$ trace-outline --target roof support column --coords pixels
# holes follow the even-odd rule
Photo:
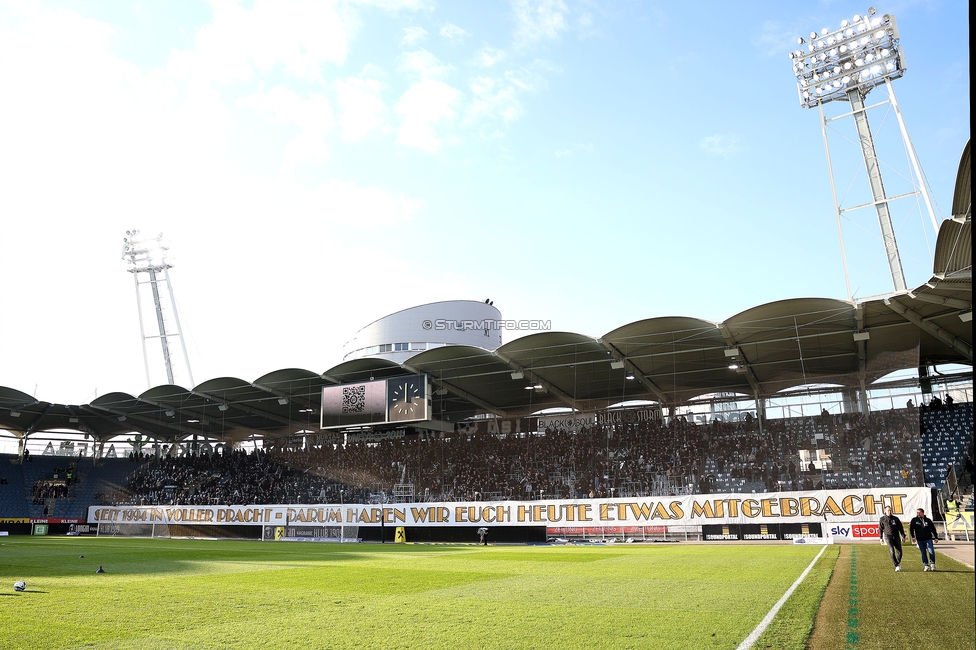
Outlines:
[[[614,360],[624,363],[626,370],[634,375],[647,390],[657,397],[660,403],[667,406],[673,411],[673,404],[666,394],[652,381],[645,376],[636,365],[627,358],[620,350],[610,343],[601,339],[597,339],[598,343],[605,349],[606,349]]]
[[[862,414],[866,416],[869,415],[870,411],[868,396],[866,389],[866,352],[867,340],[861,340],[858,336],[856,342],[858,358],[858,375],[860,391],[860,409]],[[856,327],[858,332],[863,332],[863,305],[858,303],[855,308]]]
[[[546,391],[551,394],[571,408],[576,411],[582,411],[577,405],[575,399],[543,379],[535,373],[519,364],[503,353],[499,352],[497,349],[491,352],[497,358],[510,367],[514,371],[520,372],[525,376],[529,377],[530,381],[542,386]]]
[[[744,373],[753,391],[757,395],[762,395],[763,393],[761,385],[754,373],[748,361],[745,357],[731,333],[723,322],[718,328],[725,341],[728,346],[739,349],[739,356],[744,367]]]
[[[273,413],[263,410],[244,406],[238,402],[234,402],[234,408],[243,412],[249,415],[265,418],[284,425],[288,427],[297,426],[297,421],[290,418],[284,418]],[[199,391],[191,391],[192,394],[210,399],[222,404],[226,404],[227,400],[221,398],[216,394]]]
[[[908,292],[908,295],[914,300],[964,310],[972,310],[972,302],[942,296],[919,293]]]
[[[940,327],[926,321],[914,311],[906,308],[896,301],[890,298],[885,298],[884,302],[887,306],[923,331],[933,336],[946,344],[951,348],[958,351],[971,362],[973,361],[973,354],[972,347]]]
[[[764,399],[758,391],[754,392],[754,397],[756,405],[757,418],[759,430],[759,434],[762,435],[764,434],[765,408]]]
[[[173,428],[166,423],[162,423],[135,415],[129,414],[122,410],[100,405],[85,405],[82,408],[91,413],[93,413],[106,420],[110,419],[106,414],[122,418],[127,422],[131,421],[131,430],[147,436],[155,440],[158,434],[147,428],[143,428],[143,425],[159,427],[162,426],[168,429]]]

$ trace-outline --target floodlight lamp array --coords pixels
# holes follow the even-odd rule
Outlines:
[[[887,14],[878,16],[872,7],[867,16],[855,15],[851,21],[843,20],[839,29],[831,31],[826,28],[810,34],[809,40],[797,38],[799,44],[807,43],[807,50],[795,50],[789,54],[797,81],[799,99],[802,107],[809,108],[838,99],[847,99],[849,90],[857,88],[864,97],[872,88],[904,75],[906,67],[894,16]]]
[[[136,273],[146,271],[150,269],[157,270],[173,268],[167,259],[167,252],[170,248],[163,243],[163,234],[161,233],[154,237],[142,235],[139,230],[128,230],[124,239],[123,252],[122,258],[128,262],[129,272]]]

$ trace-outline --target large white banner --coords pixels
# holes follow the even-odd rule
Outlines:
[[[190,506],[93,506],[89,508],[88,523],[137,523],[215,525],[288,525],[303,524],[377,526],[382,524],[396,526],[545,526],[552,528],[590,526],[678,525],[823,522],[831,526],[841,522],[877,523],[885,506],[891,505],[894,513],[908,521],[920,507],[931,513],[931,491],[927,488],[877,488],[869,489],[749,494],[725,494],[604,499],[386,504]]]

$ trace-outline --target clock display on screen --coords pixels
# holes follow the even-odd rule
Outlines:
[[[426,382],[422,375],[388,379],[388,421],[405,421],[426,419],[427,415]]]

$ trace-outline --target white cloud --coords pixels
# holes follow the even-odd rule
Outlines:
[[[403,53],[400,58],[400,69],[409,73],[415,73],[422,78],[443,78],[450,72],[454,70],[453,66],[443,63],[434,55],[425,49],[421,49],[416,51]]]
[[[482,67],[489,68],[506,58],[506,54],[504,51],[490,47],[483,47],[476,55],[475,60],[476,64]]]
[[[590,38],[602,34],[602,24],[609,20],[611,22],[615,20],[613,15],[617,6],[586,0],[579,0],[578,4],[574,7],[576,15],[574,22],[575,31],[580,39]],[[645,18],[650,12],[661,11],[644,4],[640,9]]]
[[[768,20],[763,22],[760,32],[753,40],[753,44],[757,46],[768,57],[783,57],[789,52],[798,48],[795,38],[806,32],[801,32],[799,28],[794,28],[775,21]]]
[[[343,138],[352,141],[360,140],[371,134],[388,134],[392,129],[387,120],[388,110],[381,97],[385,85],[378,80],[366,78],[348,78],[336,80],[336,89],[339,106],[341,110],[339,121]]]
[[[558,70],[554,67],[549,65],[545,62],[536,61],[532,66],[506,71],[504,75],[507,82],[523,91],[530,92],[535,92],[546,86],[546,81],[541,73],[546,72],[552,72]]]
[[[401,124],[397,139],[398,144],[416,147],[429,152],[438,151],[444,144],[456,141],[462,134],[446,132],[459,114],[462,118],[458,124],[462,127],[477,127],[491,121],[509,123],[521,117],[525,111],[520,96],[528,92],[535,92],[545,85],[544,73],[553,69],[546,61],[535,61],[527,66],[486,74],[473,75],[468,81],[468,93],[446,84],[445,78],[457,72],[456,68],[443,62],[425,49],[402,53],[399,63],[399,70],[422,80],[405,93],[395,108]],[[486,68],[493,66],[506,57],[506,52],[485,46],[470,64]],[[500,133],[493,127],[488,137],[495,137]]]
[[[512,7],[516,21],[515,42],[521,45],[525,45],[544,40],[555,40],[567,27],[567,20],[568,8],[562,0],[513,0]]]
[[[251,95],[241,100],[242,104],[250,106],[259,112],[268,115],[275,121],[281,123],[294,123],[304,130],[324,134],[331,130],[333,123],[331,107],[327,98],[320,94],[312,94],[306,100],[289,88],[278,85],[269,92]]]
[[[395,110],[401,121],[396,143],[406,146],[413,147],[432,153],[438,151],[446,138],[438,134],[437,127],[449,126],[457,116],[457,109],[461,99],[460,91],[440,81],[432,80],[425,80],[411,86],[396,104]]]
[[[741,138],[738,134],[732,133],[726,134],[716,134],[702,138],[699,142],[699,148],[707,153],[728,159],[737,153],[743,150],[741,143]]]
[[[310,94],[308,98],[303,98],[293,91],[282,86],[276,86],[268,93],[252,95],[241,100],[241,104],[252,107],[260,113],[269,116],[271,120],[278,123],[293,124],[299,128],[299,133],[285,145],[282,156],[283,167],[288,171],[303,162],[320,162],[328,156],[328,146],[325,138],[333,130],[334,122],[331,104],[326,96],[316,93]]]
[[[594,148],[592,142],[575,142],[567,147],[563,147],[554,151],[553,154],[557,158],[569,158],[570,156],[574,156],[578,153],[593,153]]]
[[[593,18],[592,14],[588,12],[584,12],[579,16],[577,20],[577,24],[581,32],[586,32],[592,29],[593,25]]]
[[[13,6],[25,12],[0,28],[0,96],[17,100],[0,102],[0,175],[4,180],[5,215],[56,214],[37,199],[39,192],[50,195],[50,183],[57,183],[61,195],[73,197],[75,203],[99,205],[103,215],[111,214],[117,205],[144,205],[144,214],[156,212],[154,199],[162,188],[177,187],[188,179],[201,178],[230,162],[226,146],[234,122],[219,95],[205,83],[177,83],[162,72],[145,73],[114,55],[111,28],[63,9],[54,11],[27,4]]]
[[[472,100],[466,111],[465,118],[465,123],[471,123],[483,118],[493,119],[499,118],[507,122],[515,119],[522,114],[522,107],[516,96],[517,88],[512,84],[496,79],[485,77],[477,77],[471,80],[470,87],[472,94]]]
[[[456,25],[449,23],[442,27],[439,33],[442,38],[444,38],[452,43],[456,43],[458,44],[463,43],[464,39],[469,35],[467,31]]]
[[[224,83],[251,78],[254,68],[265,72],[280,64],[289,74],[299,78],[320,79],[320,69],[326,64],[343,64],[347,53],[349,27],[333,3],[294,0],[256,0],[251,10],[231,1],[214,3],[213,22],[197,31],[194,52],[174,56],[178,70],[184,75],[201,76]]]
[[[485,119],[509,122],[521,117],[524,111],[520,96],[526,93],[532,93],[545,86],[545,81],[538,70],[546,70],[546,65],[536,62],[529,67],[508,70],[497,76],[485,75],[474,77],[470,80],[471,100],[465,111],[464,125],[470,125]]]
[[[407,45],[412,46],[426,39],[428,32],[421,27],[413,26],[404,27],[403,29],[404,34],[401,40],[401,45]]]
[[[396,13],[401,10],[416,11],[433,11],[436,6],[434,0],[354,0],[355,4],[371,5],[392,13]]]
[[[372,187],[360,187],[353,183],[334,180],[319,186],[309,193],[307,199],[311,205],[315,206],[314,211],[322,215],[327,214],[330,221],[360,228],[371,228],[377,225],[389,225],[411,220],[421,207],[420,202],[400,194],[395,196],[380,188]]]
[[[561,148],[554,151],[554,156],[557,158],[567,158],[573,156],[578,152],[591,153],[594,151],[594,147],[592,143],[574,143],[567,147]]]
[[[65,51],[84,48],[93,50],[106,51],[116,34],[111,26],[92,19],[86,18],[64,8],[47,9],[39,3],[13,2],[8,1],[2,3],[8,24],[0,23],[0,32],[4,33],[5,39],[15,38],[20,40],[21,44],[28,44],[37,39],[43,39]]]

